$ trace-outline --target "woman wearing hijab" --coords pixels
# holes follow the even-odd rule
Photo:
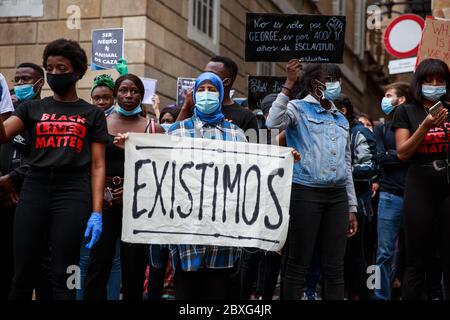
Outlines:
[[[229,279],[234,266],[240,255],[240,248],[197,245],[170,245],[170,253],[175,271],[175,299],[180,300],[196,299],[221,300],[226,299],[227,295]],[[246,142],[246,137],[243,131],[235,125],[227,121],[222,113],[222,103],[224,95],[224,90],[222,81],[215,73],[207,72],[200,75],[195,82],[193,99],[195,104],[194,117],[173,124],[167,134],[182,137],[199,138]]]

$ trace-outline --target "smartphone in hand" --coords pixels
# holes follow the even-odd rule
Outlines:
[[[433,117],[436,116],[443,107],[443,105],[441,101],[438,101],[438,102],[431,107],[430,106],[429,112]]]

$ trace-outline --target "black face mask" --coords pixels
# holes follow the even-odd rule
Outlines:
[[[72,72],[73,73],[57,74],[51,74],[47,73],[47,82],[54,93],[58,94],[59,95],[63,95],[67,93],[67,92],[75,82],[77,82],[78,78],[76,74]]]

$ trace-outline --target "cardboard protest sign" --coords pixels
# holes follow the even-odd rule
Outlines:
[[[185,78],[179,77],[177,80],[177,106],[182,106],[185,100],[187,94],[190,89],[193,89],[195,82],[196,78]]]
[[[304,62],[313,62],[342,63],[345,43],[345,32],[346,20],[344,16],[303,15],[247,13],[246,20],[246,28],[245,61],[288,61],[292,59],[300,59]]]
[[[445,62],[450,66],[450,20],[446,19],[439,19],[432,17],[427,17],[425,22],[425,26],[422,37],[422,41],[419,49],[417,63],[418,64],[422,61],[429,58],[439,59]]]
[[[145,104],[151,105],[153,104],[152,99],[156,91],[157,80],[148,78],[140,77],[144,85],[145,90],[145,94],[142,103]]]
[[[274,93],[281,93],[282,87],[286,81],[286,77],[266,76],[248,76],[248,104],[250,109],[260,109],[262,100],[268,95]],[[296,86],[292,94],[292,97],[296,97],[298,93],[298,86]]]
[[[290,148],[274,146],[216,140],[181,138],[163,135],[134,134],[129,135],[125,148],[125,172],[122,241],[132,243],[216,245],[221,246],[254,247],[273,251],[280,250],[283,246],[286,238],[289,220],[289,211],[293,163],[293,159]]]
[[[118,60],[124,57],[124,28],[118,28],[116,29],[102,29],[92,30],[92,60],[91,69],[96,70],[114,69],[117,64]]]

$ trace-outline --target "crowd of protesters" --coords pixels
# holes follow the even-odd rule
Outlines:
[[[149,115],[143,108],[145,89],[139,76],[129,73],[125,61],[120,61],[117,80],[106,74],[97,75],[92,86],[90,103],[78,97],[77,85],[88,69],[87,55],[77,42],[60,38],[44,47],[42,66],[29,62],[18,64],[13,80],[15,88],[9,92],[7,80],[0,73],[0,209],[3,216],[4,270],[1,286],[2,299],[19,300],[143,300],[157,300],[168,297],[185,300],[224,300],[228,299],[337,300],[450,299],[450,137],[449,132],[450,70],[442,60],[428,59],[418,64],[410,84],[398,82],[387,85],[379,107],[387,115],[383,123],[374,123],[366,114],[360,114],[342,89],[342,72],[337,64],[305,64],[293,59],[286,66],[286,81],[280,92],[267,94],[261,104],[260,118],[252,111],[237,104],[230,95],[239,69],[231,58],[217,56],[208,61],[182,105],[161,106],[158,96],[153,96],[153,108],[157,116]],[[131,132],[241,142],[277,144],[291,148],[294,159],[288,235],[282,252],[267,252],[259,249],[202,245],[174,245],[132,244],[121,241],[124,175],[125,141]],[[82,284],[77,288],[67,286],[70,266],[80,266]],[[46,81],[53,95],[42,99],[41,92]],[[376,279],[372,287],[368,280],[373,274]]]

